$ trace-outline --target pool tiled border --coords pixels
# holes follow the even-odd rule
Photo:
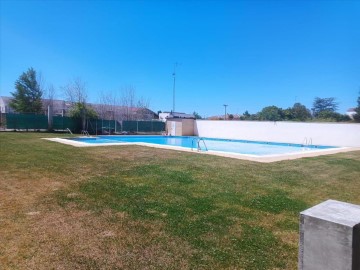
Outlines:
[[[117,143],[109,143],[103,144],[91,143],[91,144],[82,142],[69,140],[65,138],[43,138],[50,141],[51,141],[69,145],[76,147],[86,147],[111,146],[132,145],[136,145],[173,150],[202,154],[214,155],[219,156],[238,159],[253,161],[258,162],[267,163],[286,160],[290,160],[297,159],[305,157],[313,157],[338,153],[354,151],[360,151],[360,148],[352,147],[344,147],[327,149],[315,150],[307,150],[300,153],[278,154],[274,155],[260,156],[245,154],[230,153],[210,150],[205,152],[206,151],[194,151],[190,149],[183,147],[173,146],[169,146],[147,143],[129,143],[125,142]]]

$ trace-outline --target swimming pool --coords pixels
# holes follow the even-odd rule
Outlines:
[[[236,155],[246,155],[256,157],[269,157],[278,155],[293,154],[308,152],[315,152],[325,150],[338,148],[333,146],[307,145],[283,143],[240,140],[219,139],[211,138],[203,138],[188,136],[98,136],[96,137],[91,137],[71,138],[70,140],[84,144],[93,145],[126,144],[139,144],[152,146],[156,145],[160,146],[164,146],[177,149],[182,148],[195,151],[204,152],[209,152]]]

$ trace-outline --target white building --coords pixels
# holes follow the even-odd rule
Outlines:
[[[180,119],[195,119],[194,115],[193,114],[189,114],[176,112],[161,112],[163,113],[159,113],[159,120],[165,122],[166,122],[167,119],[175,119],[173,118]]]
[[[14,111],[9,105],[9,104],[11,100],[11,98],[2,96],[0,96],[0,113],[14,113]]]
[[[355,111],[355,108],[350,108],[346,111],[346,115],[347,115],[353,120],[354,119],[354,115],[358,113]]]

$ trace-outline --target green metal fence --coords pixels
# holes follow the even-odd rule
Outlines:
[[[165,123],[158,121],[126,121],[106,120],[99,119],[95,120],[89,120],[87,123],[87,129],[90,134],[114,134],[124,132],[128,132],[135,133],[139,132],[150,133],[156,133],[161,132],[165,130]]]
[[[80,123],[74,119],[69,117],[55,116],[53,118],[53,129],[56,130],[64,130],[69,129],[73,131],[80,129]]]
[[[0,128],[5,128],[6,126],[6,114],[2,113],[0,113]]]
[[[9,129],[27,129],[25,130],[32,129],[36,130],[41,129],[47,129],[48,127],[48,122],[47,117],[46,115],[30,114],[6,114],[6,128]]]
[[[160,132],[165,131],[165,123],[160,121],[122,121],[122,129],[123,131],[134,132]]]
[[[96,119],[92,119],[94,120],[88,120],[86,124],[86,128],[89,133],[92,134],[113,134],[117,132],[121,131],[121,125],[118,121],[112,120]]]
[[[121,121],[111,120],[98,119],[94,120],[88,120],[86,123],[86,130],[91,134],[111,134],[125,132],[138,133],[136,132],[153,133],[157,133],[165,130],[165,123],[160,121]],[[5,119],[6,127],[7,129],[32,130],[44,130],[48,129],[48,118],[46,115],[30,114],[6,114]],[[82,128],[81,121],[80,119],[75,119],[64,116],[53,116],[53,130],[64,130],[69,129],[76,133],[80,133]]]

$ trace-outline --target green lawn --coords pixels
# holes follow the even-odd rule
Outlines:
[[[5,269],[220,269],[297,269],[298,235],[298,222],[299,212],[325,200],[332,199],[360,204],[360,151],[265,164],[221,157],[135,146],[118,146],[78,148],[40,139],[59,135],[40,133],[0,133],[0,265]]]

